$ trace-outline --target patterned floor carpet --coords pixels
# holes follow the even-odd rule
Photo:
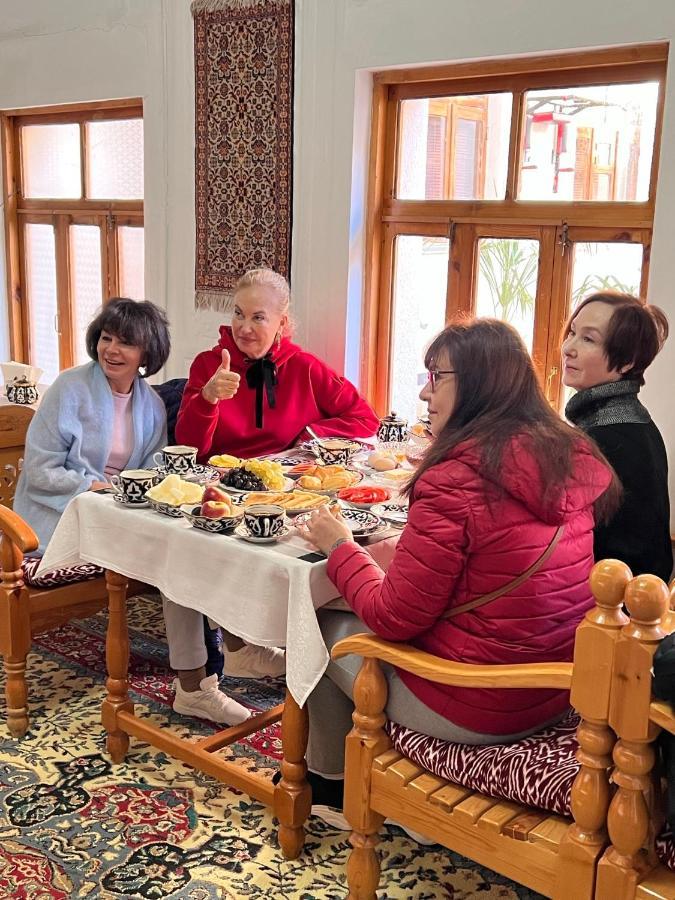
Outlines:
[[[305,850],[300,859],[288,863],[280,852],[270,809],[133,739],[126,764],[113,767],[106,754],[99,718],[103,687],[105,617],[100,615],[42,636],[29,659],[32,729],[22,741],[12,740],[4,723],[3,702],[0,709],[0,900],[69,900],[75,898],[160,900],[206,900],[275,898],[291,900],[335,900],[346,896],[347,835],[311,817]],[[422,848],[393,826],[384,830],[380,847],[383,870],[380,897],[422,900],[481,898],[488,900],[536,900],[540,896],[439,847]],[[131,682],[133,699],[149,715],[178,732],[207,733],[208,726],[179,717],[170,710],[171,691],[159,602],[145,597],[130,604],[132,636]],[[233,753],[243,766],[273,769],[281,751],[277,726],[236,745]],[[272,681],[229,681],[225,688],[251,708],[264,709],[280,701],[281,685]],[[4,673],[0,672],[0,696],[4,696]]]

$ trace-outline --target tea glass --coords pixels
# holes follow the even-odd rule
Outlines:
[[[160,480],[158,474],[152,470],[136,469],[138,470],[124,470],[118,475],[113,475],[110,480],[116,492],[124,496],[129,504],[138,504],[145,503],[146,499],[146,492]]]
[[[285,510],[281,506],[274,504],[254,504],[246,508],[244,515],[244,524],[247,530],[255,538],[268,538],[273,537],[283,530],[285,522]]]
[[[193,471],[196,465],[197,455],[198,451],[196,447],[181,445],[165,446],[160,453],[159,450],[154,456],[154,461],[165,468],[168,473],[185,474]]]

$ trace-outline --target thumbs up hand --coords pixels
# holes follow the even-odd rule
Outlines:
[[[207,401],[213,404],[217,403],[221,400],[231,399],[237,392],[239,387],[240,378],[239,374],[230,370],[230,354],[227,349],[223,349],[222,352],[221,364],[209,381],[204,386],[202,390],[202,394]]]

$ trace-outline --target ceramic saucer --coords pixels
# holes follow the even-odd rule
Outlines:
[[[282,529],[273,536],[263,537],[258,537],[250,534],[243,523],[235,528],[233,532],[236,536],[252,543],[264,544],[276,542],[280,538],[287,534],[290,529],[286,526],[282,527]]]
[[[170,474],[178,474],[183,481],[205,482],[214,480],[220,477],[220,469],[207,464],[196,464],[191,471],[183,473],[179,473],[168,470],[165,466],[158,466],[154,467],[159,476],[163,478]]]
[[[128,508],[145,508],[150,505],[148,501],[138,502],[130,502],[126,495],[121,494],[117,493],[113,493],[112,496],[115,502]]]

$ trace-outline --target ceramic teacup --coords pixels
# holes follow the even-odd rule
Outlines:
[[[157,464],[163,466],[169,473],[184,474],[193,471],[196,465],[197,453],[198,451],[196,447],[184,445],[174,445],[164,447],[161,452],[155,453],[154,459]]]
[[[333,438],[335,439],[328,438],[314,444],[314,450],[319,459],[325,464],[330,465],[346,465],[353,456],[360,451],[361,447],[359,443],[347,439]]]
[[[254,537],[263,538],[273,537],[283,529],[285,521],[285,511],[282,506],[271,504],[255,504],[246,508],[244,515],[244,524],[248,532]]]
[[[111,482],[116,491],[125,497],[129,504],[145,502],[145,495],[148,490],[160,480],[158,474],[152,470],[138,469],[136,470],[126,470],[117,475],[111,476]]]

